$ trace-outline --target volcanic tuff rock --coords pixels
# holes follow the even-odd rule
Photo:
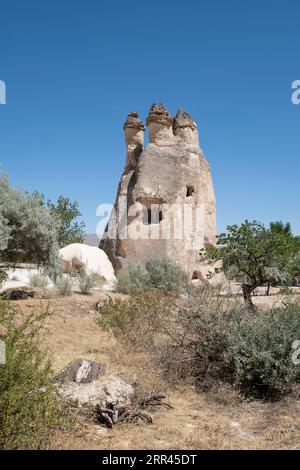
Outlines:
[[[73,269],[77,270],[84,268],[88,274],[93,273],[97,274],[109,283],[113,283],[115,281],[114,270],[106,254],[97,247],[90,246],[78,243],[73,243],[59,250],[59,255],[63,262],[64,272],[69,272]]]
[[[214,244],[216,233],[216,204],[209,164],[199,146],[197,125],[189,114],[180,108],[174,119],[163,104],[152,104],[147,119],[149,134],[149,145],[144,149],[144,135],[145,129],[136,112],[129,114],[124,126],[126,149],[126,163],[119,185],[115,206],[110,222],[100,244],[100,248],[106,252],[116,271],[120,270],[128,263],[142,262],[151,257],[168,257],[178,262],[190,277],[202,268],[198,250],[206,244]],[[116,235],[111,229],[112,225],[117,229]],[[186,218],[186,213],[191,216]]]
[[[113,375],[105,375],[89,383],[80,383],[70,382],[60,387],[59,390],[60,394],[66,399],[73,401],[80,407],[85,406],[98,407],[100,406],[105,407],[109,407],[113,405],[123,406],[127,406],[129,405],[134,394],[133,387],[125,382],[124,380],[117,376]]]

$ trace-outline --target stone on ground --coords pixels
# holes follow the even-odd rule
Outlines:
[[[95,408],[100,407],[109,408],[113,406],[122,406],[126,407],[130,405],[134,392],[133,387],[125,382],[124,380],[117,376],[113,375],[105,375],[89,383],[79,383],[71,382],[60,387],[60,394],[66,399],[70,400],[80,407],[84,407],[86,406]]]

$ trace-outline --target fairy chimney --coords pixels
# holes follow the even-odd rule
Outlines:
[[[124,124],[123,129],[125,134],[126,154],[126,158],[125,169],[130,169],[135,168],[138,158],[140,154],[143,149],[144,143],[144,136],[145,128],[143,124],[139,119],[137,112],[130,112]]]
[[[100,243],[100,248],[106,252],[117,272],[129,263],[141,263],[150,258],[170,258],[178,262],[190,278],[197,272],[201,272],[201,260],[198,252],[206,244],[214,245],[216,238],[216,204],[210,168],[199,145],[197,125],[189,114],[180,108],[174,119],[162,103],[151,106],[146,122],[149,130],[149,144],[144,149],[144,127],[136,113],[130,113],[124,125],[126,148],[126,164],[119,185],[115,204],[110,221]]]

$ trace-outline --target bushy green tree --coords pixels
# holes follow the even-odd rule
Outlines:
[[[6,249],[7,248],[10,232],[10,227],[8,226],[8,222],[2,215],[0,211],[0,253]]]
[[[72,203],[68,197],[60,196],[55,204],[48,200],[47,205],[51,215],[54,216],[57,221],[59,227],[58,230],[58,242],[60,247],[63,247],[69,244],[74,243],[82,243],[84,239],[85,231],[85,225],[83,221],[77,219],[81,217],[81,213],[79,209],[78,201],[73,202]]]
[[[279,233],[284,234],[290,236],[292,236],[292,232],[290,223],[284,223],[281,221],[275,221],[270,223],[270,230],[274,233]]]
[[[0,260],[11,263],[24,262],[34,263],[47,269],[50,276],[55,277],[60,265],[58,253],[58,225],[56,220],[45,207],[41,206],[39,198],[36,195],[23,192],[11,187],[6,176],[0,177]]]
[[[300,236],[294,236],[292,232],[291,225],[288,223],[285,224],[281,221],[270,222],[270,229],[272,233],[280,234],[289,238],[294,247],[295,255],[291,257],[288,267],[289,277],[292,283],[296,281],[300,276]]]
[[[227,276],[241,283],[242,286],[243,296],[247,306],[254,311],[255,307],[251,299],[252,292],[260,285],[265,285],[270,283],[283,285],[292,282],[293,271],[292,267],[299,252],[299,245],[297,239],[291,236],[289,230],[267,229],[261,224],[256,221],[251,222],[247,220],[239,226],[235,225],[227,226],[227,233],[222,233],[218,236],[217,247],[208,247],[207,251],[200,254],[211,261],[222,260],[222,268]]]

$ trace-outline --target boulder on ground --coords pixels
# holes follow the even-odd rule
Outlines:
[[[129,406],[133,397],[134,393],[133,387],[117,376],[113,375],[105,375],[89,383],[79,383],[71,382],[60,387],[60,394],[66,399],[70,400],[80,407],[84,407],[86,406],[94,408],[104,407],[105,408],[110,408],[114,406],[122,406],[126,407]]]
[[[99,363],[81,359],[77,359],[61,373],[56,378],[56,383],[58,391],[62,398],[71,402],[85,413],[92,413],[93,419],[97,419],[99,423],[111,428],[117,423],[127,420],[137,423],[153,423],[153,416],[145,409],[146,407],[163,406],[170,409],[171,405],[162,401],[166,396],[162,394],[151,395],[137,401],[134,388],[118,376],[114,375],[105,375],[105,366]]]
[[[106,280],[107,282],[111,282],[115,281],[114,269],[105,252],[98,248],[78,243],[74,243],[65,247],[60,250],[60,256],[64,263],[64,271],[69,272],[73,269],[80,270],[78,269],[84,268],[87,273],[95,273]]]

